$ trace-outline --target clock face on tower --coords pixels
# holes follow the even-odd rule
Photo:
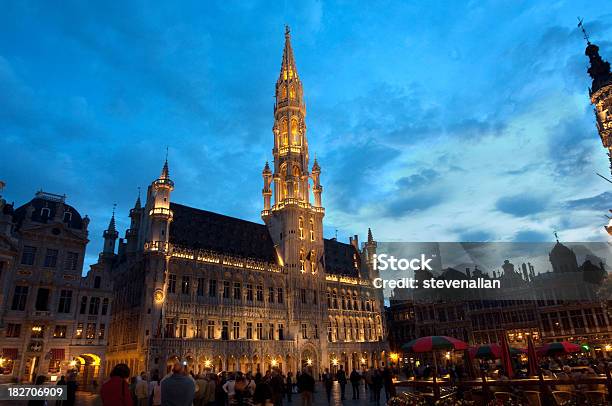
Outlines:
[[[164,294],[163,290],[158,288],[154,292],[154,298],[155,302],[160,303],[162,303],[164,299]]]

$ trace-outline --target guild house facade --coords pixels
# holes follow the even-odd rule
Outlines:
[[[148,188],[144,204],[139,197],[130,213],[131,225],[114,254],[114,233],[105,234],[107,253],[104,263],[97,265],[111,273],[116,288],[106,356],[107,368],[119,362],[127,363],[133,371],[165,371],[175,361],[185,362],[195,373],[205,369],[222,370],[263,371],[275,366],[285,372],[310,367],[315,374],[327,367],[333,369],[383,365],[387,357],[382,292],[372,287],[373,272],[372,257],[376,251],[376,244],[369,229],[367,241],[360,247],[357,235],[347,244],[323,237],[324,209],[322,203],[321,169],[315,158],[311,168],[306,131],[303,91],[287,29],[280,73],[275,89],[273,136],[273,165],[266,163],[263,170],[263,225],[175,203],[171,195],[175,185],[166,162],[159,177]]]
[[[80,388],[87,388],[105,374],[103,370],[112,301],[112,284],[108,273],[99,266],[94,266],[85,277],[81,276],[86,245],[88,241],[89,218],[80,214],[77,210],[66,202],[66,197],[41,191],[36,193],[32,200],[18,207],[0,198],[0,382],[31,381],[38,375],[45,375],[52,382],[71,371],[77,372]],[[113,219],[109,228],[115,227]],[[4,184],[0,181],[0,192]]]

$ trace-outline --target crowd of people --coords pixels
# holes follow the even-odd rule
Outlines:
[[[393,373],[389,368],[357,370],[353,369],[349,374],[341,365],[334,374],[327,369],[314,377],[310,368],[305,368],[294,375],[291,371],[285,375],[278,369],[274,368],[263,373],[224,372],[218,373],[208,372],[200,374],[189,372],[185,365],[177,362],[172,367],[171,371],[161,379],[158,373],[154,372],[149,375],[144,372],[132,377],[128,365],[118,364],[112,370],[109,378],[100,388],[100,398],[103,406],[283,406],[284,402],[292,403],[297,396],[300,406],[312,406],[316,390],[317,379],[322,382],[327,402],[331,405],[334,382],[338,382],[341,402],[346,399],[346,386],[350,383],[352,390],[352,400],[360,399],[361,388],[363,384],[365,393],[369,393],[369,400],[377,405],[381,403],[381,392],[384,388],[386,400],[394,396]]]

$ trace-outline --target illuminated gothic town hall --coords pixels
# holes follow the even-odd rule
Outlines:
[[[302,85],[297,69],[287,28],[281,70],[275,88],[273,165],[265,164],[263,171],[263,208],[261,216],[265,225],[226,216],[172,202],[171,194],[175,186],[167,160],[159,177],[149,186],[144,204],[138,199],[130,212],[131,224],[114,255],[117,232],[109,229],[104,235],[106,255],[97,266],[104,267],[112,274],[115,293],[105,361],[107,367],[125,361],[133,371],[167,370],[168,365],[178,360],[185,362],[197,373],[206,369],[221,370],[264,371],[274,366],[286,372],[310,366],[315,373],[328,367],[332,369],[383,365],[386,355],[382,293],[371,286],[371,260],[377,246],[369,230],[367,241],[360,248],[357,235],[347,244],[323,237],[323,218],[321,168],[315,159],[310,169]]]

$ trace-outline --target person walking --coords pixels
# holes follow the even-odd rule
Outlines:
[[[227,381],[223,384],[222,388],[227,398],[227,405],[233,406],[236,402],[235,401],[235,391],[236,377],[234,374],[230,374]]]
[[[282,378],[280,374],[277,370],[273,370],[271,374],[270,383],[271,388],[272,392],[272,399],[274,406],[282,406],[282,400],[284,396],[284,383]]]
[[[322,375],[322,379],[324,387],[325,388],[328,405],[331,404],[331,395],[333,384],[333,378],[328,368],[325,368],[325,372]]]
[[[380,405],[380,394],[383,384],[383,378],[379,370],[375,369],[372,378],[372,387],[371,385],[373,396],[374,394],[373,399],[377,406]]]
[[[161,385],[158,373],[154,373],[150,382],[149,383],[149,390],[150,406],[161,406]]]
[[[359,399],[359,392],[360,386],[361,376],[354,367],[349,377],[352,387],[352,399],[354,400]]]
[[[394,376],[393,372],[389,367],[385,367],[383,370],[383,374],[382,375],[385,393],[385,400],[388,402],[390,398],[394,397],[395,395],[395,388],[393,382],[393,376]]]
[[[313,402],[313,394],[315,386],[315,380],[305,368],[298,381],[298,388],[300,392],[302,400],[302,406],[312,406]]]
[[[172,374],[163,379],[161,383],[161,402],[162,406],[191,406],[192,404],[195,392],[195,384],[193,379],[188,376],[183,366],[178,362],[173,365]]]
[[[195,379],[197,389],[194,396],[193,406],[205,406],[205,393],[207,389],[207,378],[202,375],[203,374],[198,374]]]
[[[149,400],[149,387],[148,383],[146,379],[146,373],[142,372],[136,379],[136,385],[134,391],[137,401],[136,406],[148,406]]]
[[[290,403],[292,402],[293,382],[293,376],[292,372],[288,371],[285,384],[286,386],[287,402]]]
[[[365,384],[366,388],[370,393],[370,401],[374,401],[375,399],[373,389],[373,382],[374,370],[371,366],[365,373]]]
[[[345,400],[345,389],[347,381],[347,377],[342,365],[341,365],[339,370],[336,374],[336,379],[338,382],[340,386],[341,394],[341,401]]]
[[[110,378],[103,384],[100,390],[100,396],[103,406],[134,406],[127,381],[130,375],[130,368],[125,364],[116,364],[113,368],[110,374]]]
[[[71,372],[68,377],[68,380],[66,388],[67,395],[67,399],[65,402],[65,406],[75,406],[76,402],[76,392],[78,387],[78,383],[76,381],[76,372]]]
[[[66,385],[67,383],[64,375],[62,375],[56,384],[57,385],[63,386],[63,390],[66,391]],[[55,404],[55,406],[62,406],[65,404],[64,401],[60,400],[57,400]]]
[[[216,397],[216,376],[212,373],[208,373],[206,377],[206,385],[204,393],[204,400],[203,404],[206,406],[214,406]]]

